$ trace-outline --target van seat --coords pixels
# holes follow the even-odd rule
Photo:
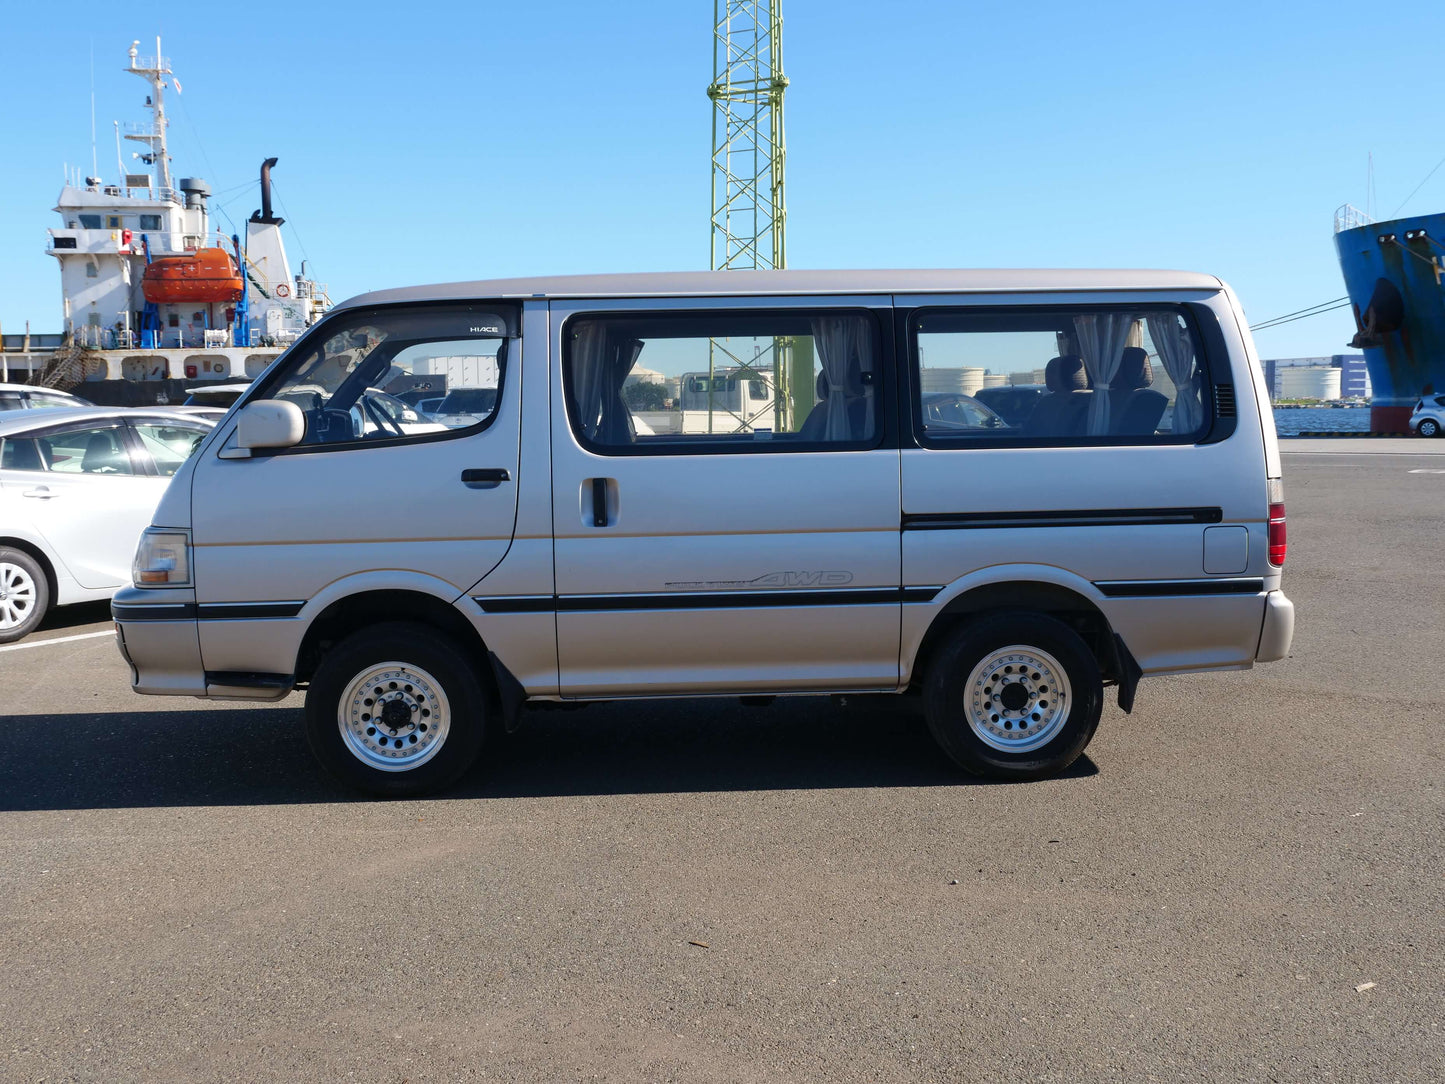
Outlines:
[[[1155,434],[1168,403],[1168,397],[1148,386],[1152,384],[1152,367],[1146,351],[1139,347],[1127,347],[1123,353],[1119,369],[1111,385],[1110,396],[1111,434],[1127,436],[1145,436]]]
[[[1082,435],[1085,430],[1088,407],[1092,393],[1087,386],[1087,378],[1082,360],[1078,355],[1064,355],[1050,359],[1045,368],[1045,380],[1048,392],[1040,398],[1028,420],[1025,430],[1025,435],[1041,437],[1061,437]]]

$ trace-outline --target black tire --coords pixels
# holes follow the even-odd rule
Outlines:
[[[1439,436],[1441,427],[1434,419],[1427,418],[1421,421],[1417,427],[1417,433],[1420,437],[1431,438]]]
[[[18,641],[33,632],[43,621],[51,606],[49,583],[42,566],[26,552],[9,547],[0,547],[0,623],[16,622],[0,629],[0,644]]]
[[[1097,660],[1077,633],[1055,618],[1035,613],[1009,613],[985,617],[962,624],[949,633],[934,655],[924,680],[924,708],[929,729],[942,749],[963,769],[980,777],[1023,782],[1048,777],[1064,771],[1081,755],[1096,731],[1103,704],[1102,678]],[[1062,669],[1068,684],[1062,704],[1048,684],[1045,667],[1017,666],[1001,653],[1013,646],[1043,653],[1032,657],[1036,663],[1047,656]],[[1015,708],[998,707],[999,714],[973,713],[979,728],[990,727],[995,731],[986,741],[970,722],[971,706],[967,697],[977,694],[974,703],[990,704],[995,696],[1006,698]],[[975,670],[987,661],[990,669],[978,677],[975,689],[967,688]],[[1028,747],[1022,752],[1005,751],[1013,739]],[[1035,727],[1033,739],[1027,736],[1028,727]]]
[[[309,745],[321,765],[344,784],[379,797],[413,797],[436,792],[453,783],[471,767],[480,753],[488,724],[488,698],[474,660],[453,640],[427,625],[397,622],[371,626],[354,633],[324,656],[312,677],[306,700],[306,728]],[[379,698],[364,687],[350,694],[346,733],[341,722],[342,700],[368,671],[376,672],[392,662],[405,670],[378,680]],[[401,758],[390,771],[376,765],[389,756]],[[427,756],[412,767],[405,767],[406,759]],[[378,707],[391,714],[371,716],[370,707]],[[437,725],[445,706],[445,726]]]

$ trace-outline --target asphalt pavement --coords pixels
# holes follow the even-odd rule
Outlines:
[[[911,711],[877,702],[840,710],[823,698],[780,700],[766,708],[692,700],[543,711],[446,797],[428,801],[360,802],[313,766],[300,729],[299,696],[265,708],[133,696],[100,606],[62,611],[36,638],[0,651],[0,1080],[574,1081],[1445,1081],[1445,680],[1441,557],[1445,526],[1445,460],[1426,442],[1286,441],[1290,552],[1284,580],[1300,621],[1291,658],[1256,670],[1145,681],[1132,716],[1110,705],[1088,754],[1066,778],[1026,785],[978,785],[948,767]]]

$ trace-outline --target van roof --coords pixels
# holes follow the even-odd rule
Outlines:
[[[955,270],[751,270],[575,275],[481,280],[399,288],[365,293],[341,302],[337,309],[402,302],[489,299],[736,296],[838,294],[879,295],[886,294],[1039,291],[1220,290],[1224,284],[1213,275],[1165,270],[1034,269],[959,269]]]

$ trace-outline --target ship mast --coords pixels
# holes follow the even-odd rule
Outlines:
[[[168,122],[165,114],[163,90],[166,86],[165,77],[172,73],[167,59],[161,54],[161,39],[157,35],[155,56],[151,57],[138,57],[139,40],[133,41],[129,51],[130,65],[126,70],[143,78],[151,85],[152,91],[146,103],[152,114],[151,131],[127,132],[125,138],[146,144],[151,149],[142,159],[158,168],[157,179],[162,198],[171,196],[170,162],[167,150],[166,133]]]

